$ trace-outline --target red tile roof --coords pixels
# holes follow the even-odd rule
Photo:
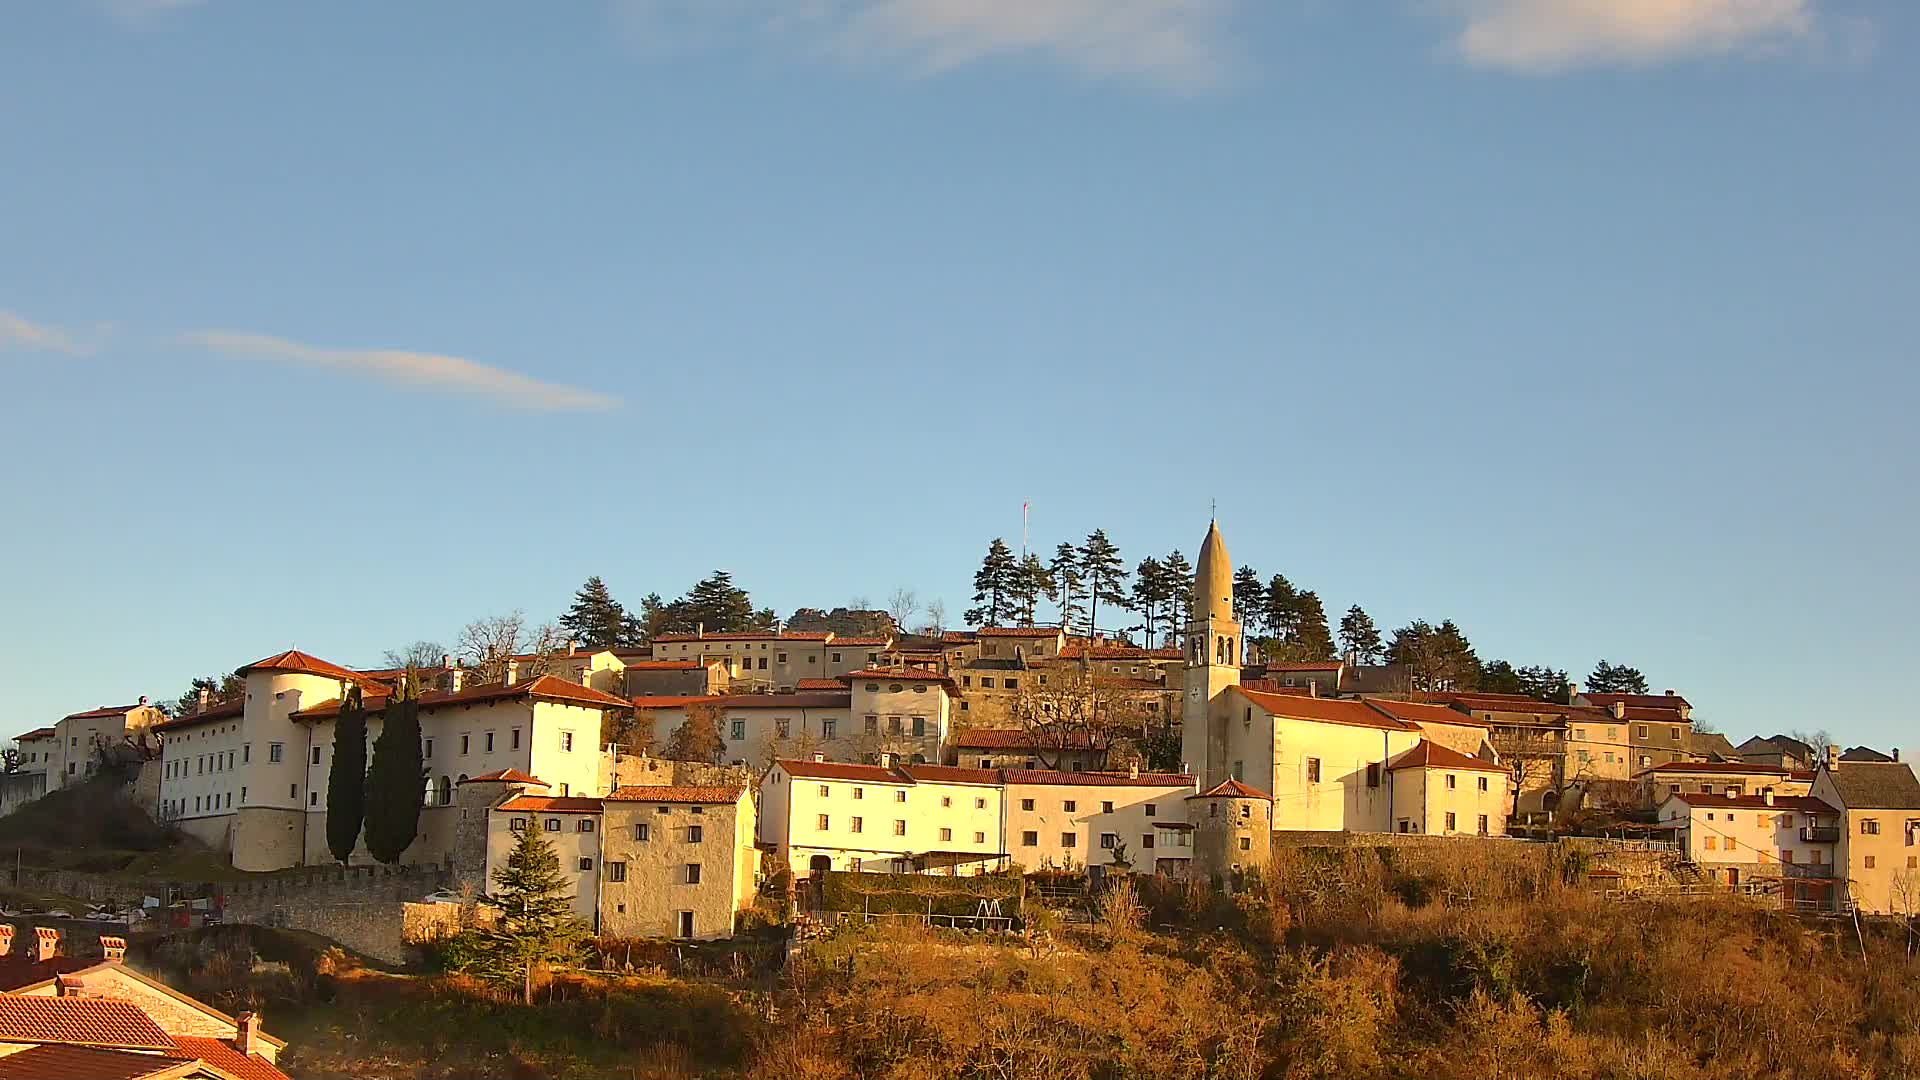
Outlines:
[[[512,684],[498,683],[482,684],[454,692],[433,689],[420,694],[419,706],[422,710],[525,697],[583,705],[624,708],[630,707],[629,700],[550,675],[542,675],[533,679]],[[334,718],[338,715],[341,702],[335,699],[290,714],[292,719],[299,721]],[[368,712],[377,712],[385,708],[389,697],[384,693],[366,695],[363,700]]]
[[[1178,648],[1145,649],[1141,647],[1122,645],[1095,645],[1090,647],[1080,643],[1069,643],[1059,652],[1062,659],[1123,660],[1184,660],[1184,653]]]
[[[1024,730],[1015,729],[971,728],[957,731],[947,740],[950,746],[972,749],[1015,749],[1050,748],[1056,745]],[[1065,748],[1069,750],[1095,750],[1090,733],[1076,731],[1064,733]]]
[[[1444,706],[1392,699],[1368,697],[1363,699],[1370,705],[1400,720],[1412,723],[1421,722],[1478,728],[1484,730],[1490,726],[1484,721],[1478,720],[1470,715]]]
[[[941,632],[941,640],[943,644],[961,645],[971,643],[978,637],[974,631],[962,631],[950,630]]]
[[[1381,712],[1358,700],[1320,698],[1272,694],[1238,688],[1240,693],[1262,709],[1278,717],[1389,730],[1418,731],[1416,726]]]
[[[128,1002],[100,998],[24,996],[0,994],[0,1042],[62,1044],[148,1050],[174,1050],[176,1043],[148,1014]]]
[[[1034,638],[1057,637],[1063,633],[1059,628],[1047,627],[984,627],[974,632],[979,637],[1013,637]]]
[[[1001,781],[1000,770],[967,768],[924,764],[909,764],[900,766],[899,770],[914,781],[998,785]]]
[[[846,708],[850,706],[851,696],[847,689],[843,688],[835,692],[793,693],[789,694],[751,694],[716,696],[709,699],[726,709]]]
[[[1493,762],[1464,754],[1423,738],[1414,748],[1402,754],[1387,765],[1389,772],[1412,768],[1432,768],[1466,770],[1506,773],[1507,769]]]
[[[1239,685],[1244,689],[1273,694],[1300,696],[1314,696],[1313,690],[1308,687],[1292,687],[1282,685],[1275,680],[1262,678],[1243,678]]]
[[[835,692],[844,691],[845,687],[838,679],[830,678],[799,679],[795,689],[801,692],[814,691],[824,691]]]
[[[195,1075],[192,1059],[172,1054],[161,1055],[103,1048],[53,1044],[45,1044],[0,1058],[0,1080],[143,1080]]]
[[[385,689],[385,685],[361,673],[296,650],[288,650],[237,669],[235,673],[242,676],[254,670],[293,672],[334,678],[358,684],[364,687]]]
[[[484,782],[504,782],[551,787],[551,785],[515,768],[509,768],[461,780],[460,784]]]
[[[1552,715],[1566,715],[1571,707],[1567,705],[1540,701],[1523,695],[1495,694],[1456,692],[1443,692],[1431,695],[1435,700],[1469,709],[1496,712],[1519,712]]]
[[[1654,766],[1645,771],[1652,773],[1708,773],[1763,774],[1787,777],[1791,771],[1783,767],[1761,764],[1750,764],[1739,762],[1670,762]]]
[[[732,804],[737,802],[745,788],[741,786],[638,785],[620,787],[606,797],[606,801],[630,801],[699,804]]]
[[[702,641],[768,641],[779,640],[824,642],[833,636],[830,632],[796,631],[775,632],[770,630],[750,632],[715,632],[703,634],[667,634],[655,636],[652,640],[656,643],[690,643]]]
[[[1266,664],[1266,670],[1283,672],[1338,671],[1345,666],[1342,661],[1331,660],[1327,661],[1285,661]]]
[[[1691,806],[1704,809],[1731,808],[1766,810],[1789,810],[1812,814],[1838,814],[1837,809],[1818,799],[1808,796],[1774,796],[1770,804],[1759,794],[1734,797],[1696,793],[1680,793],[1666,796],[1670,799],[1677,799]]]
[[[1649,708],[1670,711],[1677,711],[1682,707],[1690,707],[1690,703],[1683,696],[1676,694],[1639,694],[1583,693],[1583,697],[1596,706],[1609,708],[1616,703],[1623,704],[1630,708]]]
[[[1189,796],[1189,799],[1222,797],[1235,798],[1249,798],[1271,801],[1270,795],[1234,779],[1229,779],[1204,792]]]
[[[244,712],[244,699],[210,707],[204,711],[188,714],[172,719],[153,724],[151,730],[158,732],[178,729],[227,720],[241,718]]]
[[[695,659],[685,659],[683,660],[639,660],[624,663],[624,667],[629,670],[702,670],[712,665],[721,664],[719,660],[707,661]]]
[[[638,695],[628,700],[635,709],[680,708],[703,702],[716,704],[726,699],[722,696],[714,695]]]
[[[855,647],[884,647],[892,644],[893,638],[878,636],[852,636],[844,637],[834,636],[829,644],[834,647],[844,646]]]
[[[56,733],[53,727],[42,727],[24,733],[16,737],[16,741],[30,741],[54,737]]]
[[[243,1054],[230,1043],[216,1038],[192,1036],[177,1036],[176,1040],[184,1051],[193,1057],[240,1080],[291,1080],[287,1075],[262,1056]]]
[[[910,784],[911,780],[892,769],[876,765],[789,759],[781,759],[777,762],[791,777],[812,779],[836,779],[881,783]]]
[[[1064,772],[1044,770],[1002,769],[1005,784],[1014,785],[1093,786],[1117,787],[1134,786],[1175,787],[1192,787],[1193,776],[1181,774],[1140,773],[1137,777],[1128,773],[1116,772]]]
[[[949,686],[955,685],[952,678],[941,673],[920,669],[902,668],[890,669],[864,669],[843,674],[837,677],[839,681],[847,683],[861,680],[884,681],[915,681],[944,683]]]
[[[146,706],[137,703],[121,706],[102,706],[95,709],[67,715],[64,720],[101,718],[124,715],[129,712]]]
[[[519,795],[499,805],[495,809],[540,812],[577,813],[598,813],[603,809],[601,798]]]

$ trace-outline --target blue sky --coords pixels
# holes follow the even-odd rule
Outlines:
[[[293,645],[348,664],[514,607],[548,618],[595,572],[629,603],[723,567],[780,612],[910,587],[959,613],[988,538],[1017,538],[1026,499],[1038,548],[1105,527],[1129,559],[1197,545],[1214,499],[1236,560],[1318,590],[1333,614],[1359,602],[1383,625],[1454,618],[1486,657],[1588,670],[1601,657],[1638,666],[1731,734],[1812,727],[1882,746],[1920,735],[1904,708],[1915,643],[1916,282],[1920,12],[1905,4],[1804,0],[972,0],[259,4],[217,0],[0,0],[0,504],[5,506],[0,724],[20,731],[79,708],[154,694]]]

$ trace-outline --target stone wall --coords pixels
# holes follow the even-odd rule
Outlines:
[[[228,923],[244,923],[312,932],[386,964],[405,965],[415,959],[406,942],[407,911],[409,907],[445,907],[458,912],[458,905],[412,904],[446,883],[448,874],[437,866],[379,866],[320,867],[274,875],[269,879],[226,886],[223,890],[223,917]]]
[[[613,787],[626,786],[676,785],[693,786],[751,786],[755,770],[739,766],[714,765],[702,762],[682,761],[642,756],[621,756],[610,779]]]

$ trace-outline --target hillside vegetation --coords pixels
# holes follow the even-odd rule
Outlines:
[[[1185,1077],[1699,1080],[1920,1076],[1920,968],[1898,926],[1802,921],[1731,900],[1638,904],[1609,902],[1562,881],[1577,874],[1543,847],[1464,845],[1457,849],[1290,853],[1256,886],[1231,899],[1198,887],[1149,881],[1108,894],[1090,925],[1064,926],[1036,906],[1027,913],[1040,930],[1027,938],[959,935],[907,925],[843,930],[806,944],[783,973],[736,952],[655,948],[636,974],[568,973],[545,982],[532,1009],[458,976],[394,977],[339,968],[196,988],[235,1006],[262,1007],[295,1045],[286,1061],[295,1076],[318,1078],[618,1078],[755,1077],[1038,1080]],[[266,968],[243,957],[189,966],[239,974]]]

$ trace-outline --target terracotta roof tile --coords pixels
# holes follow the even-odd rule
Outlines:
[[[1782,767],[1762,764],[1750,764],[1739,762],[1670,762],[1654,766],[1645,771],[1652,773],[1722,773],[1755,775],[1762,774],[1786,777],[1790,771]]]
[[[837,677],[842,682],[848,683],[865,680],[878,681],[908,681],[937,682],[953,686],[955,681],[949,676],[937,672],[910,668],[893,668],[891,669],[864,669],[843,674]]]
[[[188,714],[169,720],[159,722],[152,725],[152,731],[161,732],[180,729],[216,722],[242,718],[244,711],[244,700],[238,700],[213,706],[203,711]]]
[[[778,640],[823,642],[834,636],[829,632],[803,631],[787,631],[777,633],[773,631],[756,631],[752,632],[716,632],[703,634],[665,634],[655,636],[652,640],[657,643],[692,643],[702,641],[773,641]]]
[[[1651,708],[1669,711],[1676,711],[1683,707],[1690,707],[1690,703],[1683,696],[1676,694],[1627,694],[1605,693],[1584,693],[1580,695],[1598,707],[1609,708],[1617,702],[1630,707]]]
[[[962,645],[974,642],[978,636],[972,631],[950,631],[942,631],[941,640],[944,644],[955,645]]]
[[[890,646],[893,642],[893,638],[878,636],[853,636],[843,637],[835,636],[829,643],[830,647],[846,646],[851,647],[883,647]]]
[[[979,637],[1001,637],[1044,638],[1061,636],[1062,632],[1059,628],[1051,627],[984,627],[974,632]]]
[[[1251,798],[1271,801],[1271,796],[1266,793],[1234,779],[1229,779],[1205,792],[1189,796],[1189,799],[1222,797],[1239,798]]]
[[[1465,713],[1439,705],[1391,699],[1369,697],[1363,698],[1369,705],[1405,722],[1416,723],[1423,722],[1486,729],[1490,725]]]
[[[907,764],[899,767],[900,771],[916,781],[998,785],[1002,782],[999,770],[967,768],[924,764]]]
[[[177,1036],[176,1040],[184,1051],[203,1062],[235,1077],[239,1080],[289,1080],[287,1075],[262,1056],[243,1054],[230,1043],[216,1038],[192,1036]]]
[[[0,1080],[143,1080],[150,1077],[172,1077],[194,1074],[188,1068],[194,1060],[171,1054],[159,1055],[121,1050],[71,1045],[45,1044],[0,1058]],[[239,1080],[255,1080],[249,1076]]]
[[[851,694],[846,688],[842,687],[836,691],[780,694],[751,694],[716,696],[709,699],[725,709],[762,709],[829,708],[845,708],[850,706]]]
[[[1338,671],[1345,667],[1343,661],[1330,660],[1326,661],[1289,661],[1266,664],[1266,670],[1284,672]]]
[[[630,708],[629,700],[550,675],[542,675],[536,678],[511,684],[499,683],[481,684],[458,691],[430,690],[420,694],[419,705],[422,710],[525,697],[604,707]],[[335,699],[290,714],[292,719],[302,721],[334,718],[338,713],[342,702]],[[385,708],[390,697],[383,693],[365,695],[363,703],[369,712],[377,712]]]
[[[31,741],[40,739],[53,738],[56,733],[53,727],[42,727],[24,733],[16,737],[16,741]]]
[[[236,674],[244,675],[253,670],[264,670],[301,673],[329,677],[351,682],[370,688],[376,687],[385,688],[383,684],[361,673],[296,650],[287,650],[237,669]]]
[[[1417,726],[1380,712],[1362,701],[1270,694],[1238,688],[1240,693],[1256,705],[1273,715],[1286,718],[1390,730],[1417,731]]]
[[[801,692],[818,691],[838,692],[845,690],[845,686],[838,679],[830,678],[799,679],[796,685],[796,690]]]
[[[508,768],[461,780],[459,783],[500,782],[516,783],[549,787],[550,785],[516,768]]]
[[[1128,773],[1116,772],[1066,772],[1042,770],[1007,769],[1002,771],[1005,783],[1012,785],[1093,786],[1106,787],[1145,786],[1162,787],[1192,787],[1193,776],[1181,774],[1140,773],[1137,777]]]
[[[1021,749],[1052,748],[1054,744],[1039,739],[1029,732],[1018,729],[971,728],[956,731],[948,741],[951,746],[972,749]],[[1065,750],[1095,750],[1089,732],[1066,732]]]
[[[94,709],[67,715],[64,720],[99,718],[120,716],[132,711],[146,706],[137,703],[123,706],[104,706]]]
[[[1146,649],[1142,647],[1126,645],[1095,645],[1090,647],[1077,642],[1066,645],[1059,654],[1062,659],[1121,660],[1184,660],[1184,654],[1177,648]]]
[[[45,1043],[166,1051],[176,1049],[173,1039],[147,1014],[128,1002],[99,998],[0,995],[0,1042]]]
[[[850,780],[877,783],[910,784],[911,780],[892,769],[875,765],[788,759],[782,759],[777,762],[788,774],[797,778]]]
[[[688,804],[732,804],[737,802],[745,788],[741,786],[641,785],[621,786],[606,797],[606,801],[683,803]]]
[[[705,661],[694,659],[685,659],[683,660],[638,660],[624,663],[624,667],[628,670],[648,671],[653,670],[703,670],[711,665],[720,664],[721,660]]]
[[[577,797],[519,795],[498,805],[495,809],[515,811],[573,813],[598,813],[603,809],[602,800],[597,798]]]
[[[1813,814],[1838,814],[1837,809],[1818,799],[1807,796],[1774,796],[1770,804],[1762,795],[1743,795],[1736,797],[1698,793],[1678,793],[1667,796],[1668,799],[1677,799],[1691,806],[1708,809],[1717,808],[1732,808],[1766,810],[1790,810]]]
[[[1470,756],[1423,738],[1413,749],[1407,751],[1391,761],[1387,767],[1390,772],[1412,768],[1433,768],[1467,770],[1506,773],[1506,768],[1491,761]]]

